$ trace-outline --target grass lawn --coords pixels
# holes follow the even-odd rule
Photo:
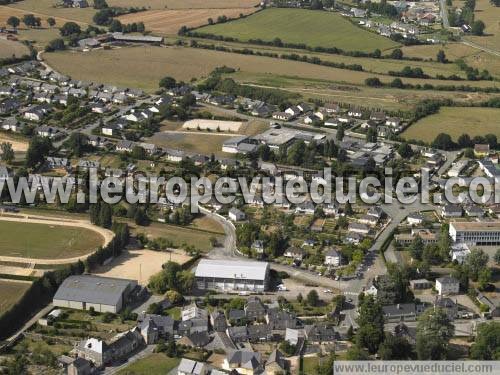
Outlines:
[[[432,142],[439,133],[447,133],[456,141],[460,135],[465,133],[473,137],[477,135],[484,135],[490,133],[494,134],[500,137],[500,109],[486,108],[443,107],[438,113],[424,118],[411,126],[406,130],[402,134],[404,138],[422,140],[428,142]]]
[[[169,147],[191,152],[195,152],[207,155],[214,153],[215,155],[219,155],[227,157],[231,157],[231,155],[221,151],[224,141],[231,138],[231,136],[227,136],[214,134],[208,134],[205,132],[201,133],[196,131],[192,131],[192,134],[180,133],[171,133],[173,132],[164,133],[160,132],[146,140],[161,147]]]
[[[180,320],[181,318],[181,308],[179,307],[173,307],[167,310],[167,314],[173,318],[175,320]]]
[[[211,249],[210,241],[210,237],[217,237],[217,233],[208,232],[203,230],[195,229],[192,227],[184,227],[158,223],[152,223],[146,227],[137,226],[133,223],[129,221],[129,225],[133,234],[139,233],[143,233],[147,234],[148,238],[158,238],[162,237],[172,241],[174,246],[179,247],[184,244],[191,245],[200,250],[204,250]]]
[[[302,374],[307,375],[311,374],[315,374],[317,371],[316,367],[318,366],[319,362],[318,358],[317,356],[313,356],[311,357],[303,357],[302,362],[303,360],[303,363]]]
[[[20,57],[24,55],[29,54],[29,50],[25,45],[18,42],[8,40],[4,39],[0,39],[0,58],[9,58],[13,56]]]
[[[161,353],[153,353],[137,361],[121,370],[116,374],[121,375],[162,375],[167,374],[180,363],[180,358],[171,358]]]
[[[103,243],[103,239],[100,234],[91,230],[82,228],[43,224],[0,221],[0,251],[0,255],[7,256],[46,259],[68,258],[83,255],[95,250]]]
[[[386,38],[359,28],[338,14],[321,11],[311,11],[299,9],[282,9],[275,8],[262,11],[246,18],[221,24],[206,26],[197,31],[236,38],[245,42],[251,39],[258,39],[269,41],[279,38],[284,42],[301,44],[312,46],[335,47],[347,50],[372,51],[377,48],[384,50],[393,48],[399,44]]]
[[[6,281],[0,280],[0,316],[18,301],[23,295],[30,286],[29,283],[10,281]]]

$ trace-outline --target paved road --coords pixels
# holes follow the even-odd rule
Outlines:
[[[446,4],[446,0],[440,0],[440,6],[442,21],[443,27],[447,29],[447,28],[451,27],[450,26],[448,18],[448,13]]]

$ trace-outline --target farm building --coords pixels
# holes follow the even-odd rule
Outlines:
[[[213,289],[217,289],[227,291],[235,290],[250,291],[266,291],[269,279],[270,266],[267,262],[245,261],[213,260],[202,259],[198,265],[195,272],[196,281],[197,285],[200,290]]]
[[[76,276],[71,276],[65,279],[57,291],[53,299],[53,306],[62,307],[84,310],[89,310],[92,306],[96,312],[107,312],[118,313],[124,306],[131,296],[133,291],[137,288],[137,281],[124,279],[102,277],[90,275],[80,275]]]

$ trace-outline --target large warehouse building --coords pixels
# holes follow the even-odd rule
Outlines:
[[[451,222],[449,226],[449,233],[453,241],[474,246],[487,246],[500,245],[500,221],[494,221],[492,222]]]
[[[88,275],[79,275],[75,276],[71,276],[65,279],[57,291],[53,299],[53,306],[62,307],[84,310],[89,310],[92,306],[96,312],[105,312],[118,313],[123,307],[137,286],[137,281],[133,280],[103,277]]]
[[[268,286],[270,266],[267,262],[248,261],[212,260],[202,259],[197,266],[195,274],[198,289],[203,290],[209,289],[213,290],[234,291],[244,291],[261,292],[266,290]]]

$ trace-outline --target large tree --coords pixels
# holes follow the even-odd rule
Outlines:
[[[449,341],[454,333],[454,327],[449,318],[445,310],[438,308],[434,309],[430,308],[423,313],[418,319],[417,327],[416,348],[418,359],[423,360],[439,360],[446,359],[447,357]]]
[[[469,255],[466,259],[466,264],[469,270],[469,274],[472,280],[476,281],[478,278],[481,271],[486,268],[489,258],[487,254],[481,249],[473,249]]]
[[[44,138],[36,136],[30,142],[26,156],[26,167],[33,168],[42,163],[51,150],[52,146],[51,142],[48,138]]]
[[[490,323],[484,323],[479,325],[477,331],[475,343],[472,346],[470,352],[470,358],[477,360],[500,360],[500,322],[492,322]]]
[[[15,29],[20,25],[20,19],[18,17],[12,16],[8,18],[7,23],[7,24],[11,26]]]
[[[0,146],[1,154],[1,160],[6,162],[9,163],[13,161],[15,156],[12,146],[12,144],[7,142],[3,142]]]
[[[356,337],[357,341],[356,341],[359,346],[367,349],[371,353],[376,353],[381,343],[384,339],[384,318],[382,308],[379,302],[375,300],[373,296],[370,295],[365,297],[359,305],[359,315],[357,319],[357,322],[359,326]]]
[[[81,29],[79,25],[74,22],[67,22],[60,28],[60,32],[61,36],[69,36],[75,34],[79,34],[81,33]]]

